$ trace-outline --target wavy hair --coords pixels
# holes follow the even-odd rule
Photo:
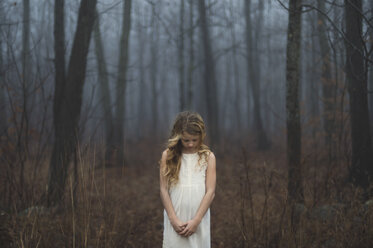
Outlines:
[[[163,173],[167,180],[168,187],[171,187],[177,183],[179,179],[179,174],[181,165],[182,147],[181,139],[185,132],[191,135],[199,135],[200,139],[200,143],[197,152],[199,156],[199,165],[203,158],[206,162],[210,152],[209,147],[203,143],[206,136],[205,125],[203,120],[201,116],[195,112],[185,111],[178,114],[174,122],[172,130],[169,138],[167,144],[167,151],[166,166],[163,171]]]

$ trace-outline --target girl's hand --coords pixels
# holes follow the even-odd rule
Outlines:
[[[175,220],[171,220],[171,224],[176,232],[180,234],[183,231],[187,224],[185,223],[184,223],[177,218]]]
[[[185,227],[183,231],[179,233],[181,235],[187,237],[191,236],[197,229],[199,224],[200,224],[200,221],[196,220],[197,219],[192,219],[187,222]]]

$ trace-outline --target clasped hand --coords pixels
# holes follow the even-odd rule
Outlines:
[[[195,219],[193,219],[184,223],[179,220],[177,220],[171,223],[174,229],[178,234],[182,236],[187,237],[191,236],[196,230],[200,222]]]

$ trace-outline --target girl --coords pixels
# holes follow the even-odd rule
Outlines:
[[[178,114],[174,123],[168,143],[167,148],[163,153],[160,163],[160,194],[164,208],[164,221],[163,248],[210,248],[210,213],[209,208],[215,194],[216,178],[216,163],[215,156],[203,142],[206,135],[204,122],[199,114],[187,111]]]

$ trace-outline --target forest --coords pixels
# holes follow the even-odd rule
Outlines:
[[[0,0],[0,247],[162,247],[164,208],[160,196],[160,159],[168,141],[173,121],[178,113],[186,110],[198,112],[205,120],[207,132],[206,143],[216,156],[216,195],[211,207],[211,248],[340,247],[371,248],[373,242],[373,0],[53,0]]]

